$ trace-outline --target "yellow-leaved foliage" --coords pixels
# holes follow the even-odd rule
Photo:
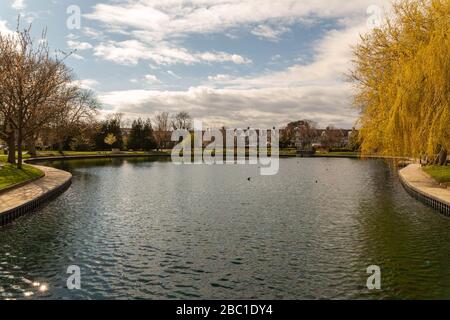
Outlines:
[[[442,148],[450,152],[450,108],[449,103],[450,81],[450,52],[449,48],[450,14],[450,0],[404,0],[393,4],[393,15],[380,27],[361,37],[360,43],[354,49],[354,67],[351,74],[356,86],[355,104],[361,110],[360,124],[361,128],[362,152],[366,154],[417,157],[426,155],[433,158]]]

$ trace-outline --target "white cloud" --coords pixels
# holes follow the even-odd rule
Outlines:
[[[8,23],[6,21],[0,20],[0,33],[3,34],[10,34],[14,32],[10,29],[9,30]]]
[[[342,30],[332,30],[325,34],[324,37],[315,43],[315,55],[312,63],[294,65],[282,71],[268,73],[258,76],[233,78],[227,79],[215,79],[231,88],[255,88],[278,87],[293,87],[314,84],[326,84],[335,83],[339,84],[343,79],[351,66],[352,53],[351,50],[352,45],[356,44],[360,34],[368,30],[365,21],[360,21],[358,25],[349,27]]]
[[[180,64],[191,65],[196,63],[225,62],[231,62],[237,64],[242,64],[251,63],[251,60],[238,55],[221,52],[189,52],[186,48],[174,47],[167,43],[160,43],[156,46],[147,45],[137,40],[127,40],[122,42],[112,41],[104,42],[95,47],[94,54],[103,59],[126,65],[135,65],[141,60],[149,60],[158,65],[167,65]]]
[[[145,75],[144,79],[147,84],[160,84],[161,82],[155,75],[147,74],[149,75]]]
[[[101,37],[102,41],[95,49],[95,55],[103,59],[126,65],[135,65],[141,60],[147,60],[158,66],[162,65],[230,62],[236,64],[247,64],[252,62],[249,58],[236,54],[210,50],[206,52],[193,52],[183,47],[182,43],[190,36],[195,34],[218,33],[229,34],[235,30],[249,30],[254,36],[272,41],[278,41],[283,34],[290,31],[290,26],[296,23],[308,23],[311,19],[332,18],[345,18],[351,21],[355,15],[365,14],[368,5],[386,4],[388,0],[318,0],[314,1],[300,0],[216,0],[212,1],[202,0],[181,1],[177,0],[160,1],[148,0],[122,0],[108,4],[100,3],[93,6],[92,12],[85,14],[86,18],[100,22],[104,27],[104,33],[93,29],[85,29],[85,34],[90,34],[97,38]],[[104,35],[115,33],[129,36],[127,41],[111,41]]]
[[[22,10],[26,8],[26,5],[24,0],[13,0],[11,6],[13,9],[18,10]]]
[[[181,77],[174,72],[170,70],[168,70],[167,73],[173,77],[177,79],[181,79]]]
[[[252,61],[239,55],[235,54],[230,54],[223,52],[206,52],[197,54],[195,56],[201,60],[208,62],[232,62],[239,65],[240,64],[247,64],[252,63]]]
[[[262,24],[264,25],[259,25],[250,32],[260,38],[265,39],[276,41],[280,40],[280,36],[285,33],[290,31],[291,30],[287,27],[283,26],[274,27],[269,25],[266,25]]]
[[[280,71],[268,71],[250,76],[234,76],[219,74],[209,76],[205,86],[196,86],[182,91],[158,90],[129,90],[106,92],[100,95],[101,102],[110,106],[113,111],[122,112],[129,116],[147,116],[159,111],[177,112],[185,109],[194,117],[215,125],[269,127],[284,124],[295,119],[307,118],[316,121],[322,126],[333,124],[339,127],[352,127],[357,116],[351,105],[352,85],[343,81],[344,73],[350,68],[351,52],[350,45],[357,41],[359,33],[366,30],[366,10],[369,5],[381,5],[389,3],[384,0],[319,0],[315,1],[289,0],[217,0],[213,1],[201,0],[182,1],[174,0],[161,1],[145,0],[136,0],[94,5],[94,11],[86,16],[90,19],[102,22],[108,29],[105,33],[119,32],[130,36],[130,40],[120,42],[104,40],[95,49],[95,54],[101,58],[119,63],[134,65],[143,60],[160,67],[177,64],[191,65],[197,63],[231,62],[238,65],[252,63],[249,58],[234,54],[211,50],[199,52],[184,48],[183,41],[188,41],[191,35],[220,33],[235,35],[236,31],[246,30],[257,37],[271,41],[277,41],[297,23],[310,24],[311,20],[335,19],[338,29],[329,31],[320,39],[312,44],[315,49],[314,55]],[[223,72],[237,72],[229,66],[225,66]],[[281,57],[277,55],[271,58],[272,64]],[[171,70],[166,72],[178,78]]]
[[[218,74],[207,78],[213,85],[195,87],[182,91],[167,91],[145,90],[117,91],[101,94],[102,102],[109,105],[116,111],[138,116],[149,115],[162,110],[176,112],[182,109],[190,112],[192,116],[213,125],[270,127],[274,125],[281,125],[293,120],[306,118],[316,121],[322,126],[333,124],[339,127],[352,128],[358,113],[351,106],[352,85],[341,80],[350,67],[351,47],[358,39],[358,35],[368,29],[364,20],[354,21],[358,26],[349,26],[342,30],[331,30],[315,43],[315,57],[309,64],[294,65],[281,71],[247,77],[234,77],[224,74]],[[220,88],[216,87],[220,83]]]
[[[92,39],[102,39],[104,35],[103,36],[103,32],[89,27],[84,27],[82,31],[83,33],[83,34]]]
[[[231,79],[231,76],[226,74],[218,74],[215,76],[208,76],[208,80],[211,81],[218,82],[227,81]]]
[[[79,80],[73,81],[74,84],[84,89],[92,90],[96,88],[100,83],[96,80],[92,79],[82,79],[84,80]]]
[[[84,15],[89,19],[100,21],[114,30],[131,31],[139,38],[149,41],[159,41],[184,35],[198,33],[207,33],[222,32],[231,28],[247,26],[254,26],[263,25],[261,32],[272,37],[289,25],[312,17],[323,18],[350,17],[356,13],[365,12],[370,5],[380,5],[389,3],[385,0],[318,0],[314,1],[306,0],[222,0],[210,1],[200,0],[182,1],[174,0],[164,1],[142,0],[129,0],[124,3],[106,4],[96,4],[92,13]],[[271,31],[265,24],[272,24]]]
[[[349,98],[345,92],[349,92],[346,83],[339,86],[307,86],[295,88],[234,89],[219,89],[204,87],[194,87],[184,91],[168,91],[138,90],[116,91],[100,95],[100,101],[112,107],[115,111],[124,113],[131,116],[140,115],[150,115],[162,110],[174,113],[183,110],[188,111],[194,118],[202,120],[211,125],[270,127],[275,125],[280,126],[294,119],[308,118],[316,121],[321,125],[325,126],[331,123],[341,126],[350,127],[353,123],[355,116],[348,104]]]
[[[94,55],[101,57],[106,60],[112,61],[120,64],[131,65],[136,65],[140,59],[149,59],[148,54],[145,47],[139,41],[133,40],[129,40],[121,42],[109,41],[101,44],[95,47],[94,51]]]
[[[72,40],[76,40],[79,39],[79,36],[72,33],[69,33],[66,37],[66,39]]]
[[[75,40],[69,40],[68,39],[67,44],[71,49],[77,50],[81,50],[79,51],[90,49],[94,47],[89,43],[87,42],[73,41]]]
[[[78,54],[74,53],[73,53],[69,56],[72,58],[78,60],[84,60],[84,57]]]

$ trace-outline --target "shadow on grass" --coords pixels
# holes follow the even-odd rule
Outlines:
[[[0,191],[13,185],[38,178],[42,176],[43,172],[38,169],[28,165],[23,165],[22,169],[18,169],[15,165],[8,164],[4,164],[0,171]]]

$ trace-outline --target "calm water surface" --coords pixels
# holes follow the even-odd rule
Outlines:
[[[34,214],[29,215],[0,230],[0,298],[30,298],[113,299],[145,298],[154,299],[224,299],[308,299],[325,298],[340,299],[357,298],[368,299],[391,298],[450,298],[450,222],[407,195],[401,186],[397,176],[387,163],[380,160],[322,159],[282,159],[278,176],[260,177],[255,166],[176,166],[166,161],[112,159],[51,163],[74,174],[73,184],[69,190]],[[382,269],[382,291],[368,291],[366,287],[366,268],[374,263]],[[67,267],[78,264],[82,273],[82,289],[77,292],[66,289]],[[41,293],[31,283],[36,282],[48,284],[48,291]]]

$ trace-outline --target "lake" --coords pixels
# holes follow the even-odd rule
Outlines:
[[[280,172],[273,176],[260,176],[257,166],[221,165],[176,165],[162,159],[118,159],[82,160],[45,163],[72,172],[73,183],[69,190],[36,212],[0,229],[0,294],[1,298],[71,299],[387,299],[450,298],[450,221],[412,198],[402,188],[393,165],[382,160],[293,158],[280,160]],[[81,290],[69,290],[66,285],[67,269],[71,264],[81,268]],[[368,290],[366,268],[377,264],[381,269],[381,290]],[[41,293],[33,282],[43,283],[49,288]]]

